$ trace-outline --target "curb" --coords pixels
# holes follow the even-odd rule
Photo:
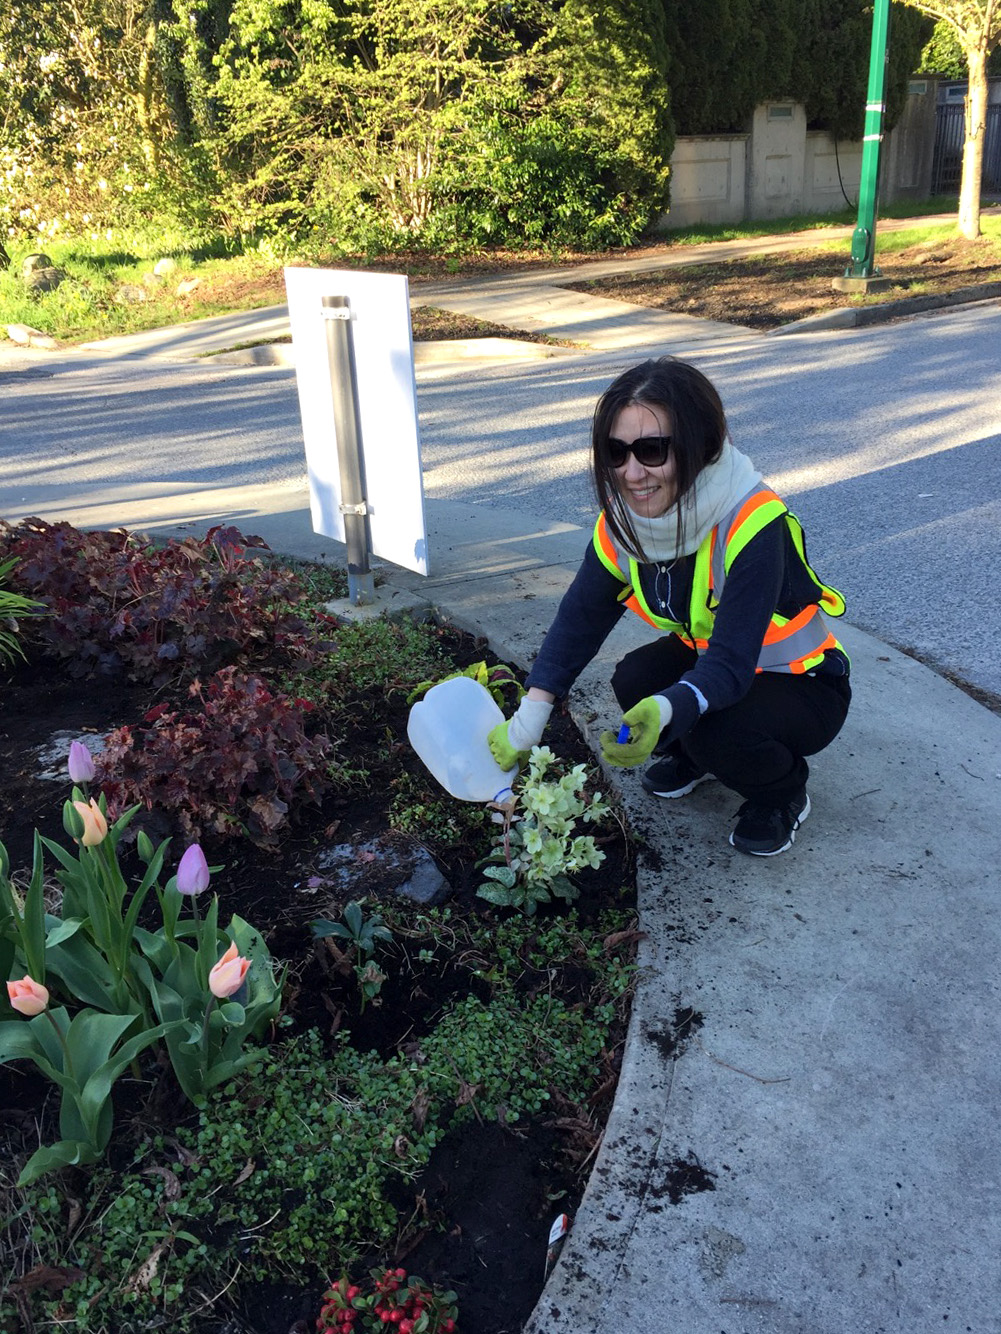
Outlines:
[[[413,345],[415,367],[427,366],[486,357],[513,360],[538,360],[566,355],[580,350],[557,345],[510,338],[488,337],[479,339],[415,341]],[[203,353],[198,359],[209,364],[272,366],[295,368],[294,350],[291,343],[273,343],[247,348]]]
[[[869,326],[933,310],[976,303],[1001,297],[1001,281],[957,289],[944,295],[907,298],[860,307],[843,307],[813,315],[768,331],[769,337],[796,332]]]

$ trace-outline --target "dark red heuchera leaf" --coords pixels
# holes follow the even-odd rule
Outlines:
[[[83,533],[66,524],[28,518],[15,525],[0,520],[0,560],[12,555],[19,561],[10,578],[10,588],[43,602],[53,614],[25,621],[21,635],[23,646],[64,659],[72,676],[116,671],[135,681],[161,685],[183,679],[201,667],[212,670],[237,661],[244,650],[271,646],[307,655],[316,651],[306,634],[307,622],[294,608],[305,596],[300,582],[289,572],[245,555],[245,549],[267,547],[261,538],[245,537],[232,527],[212,529],[205,539],[170,540],[162,548],[124,530]]]
[[[187,837],[197,839],[207,832],[236,835],[245,827],[257,842],[272,843],[300,805],[318,801],[330,786],[329,769],[334,747],[327,735],[306,735],[305,714],[296,701],[269,690],[263,681],[227,666],[209,679],[205,687],[198,681],[191,686],[192,710],[183,714],[160,705],[146,713],[145,726],[119,729],[111,734],[97,760],[96,781],[102,785],[113,819],[135,801],[171,814]]]

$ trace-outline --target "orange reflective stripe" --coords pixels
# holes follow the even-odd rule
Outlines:
[[[602,511],[597,518],[594,533],[594,543],[596,552],[604,565],[611,571],[627,582],[618,564],[616,551],[608,531],[604,511]]]
[[[764,504],[768,504],[777,498],[774,492],[767,490],[761,490],[751,495],[740,508],[733,519],[727,534],[726,542],[728,545],[739,529],[754,512]]]
[[[773,619],[770,623],[765,635],[763,643],[767,645],[777,643],[794,635],[808,623],[817,611],[816,605],[810,604],[802,610],[794,617],[784,623],[778,623]]]
[[[624,605],[638,615],[645,621],[656,629],[662,628],[654,618],[648,613],[634,594],[625,601]]]

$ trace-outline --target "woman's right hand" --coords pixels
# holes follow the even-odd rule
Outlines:
[[[493,728],[488,735],[488,745],[495,760],[502,769],[506,770],[524,764],[532,747],[539,744],[553,706],[552,701],[526,696],[522,698],[517,710],[511,718]]]

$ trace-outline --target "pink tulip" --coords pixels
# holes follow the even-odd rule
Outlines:
[[[36,982],[27,974],[20,980],[6,982],[8,997],[12,1008],[25,1016],[34,1017],[46,1009],[49,999],[49,992],[45,986]]]
[[[95,776],[95,767],[93,757],[89,749],[84,743],[75,740],[70,743],[68,761],[68,771],[70,779],[74,784],[87,783],[91,782]]]
[[[237,946],[233,943],[209,973],[209,987],[213,995],[220,999],[232,996],[242,985],[250,965],[250,961],[237,954]]]
[[[198,844],[190,845],[180,859],[176,879],[176,888],[184,895],[196,895],[203,892],[209,886],[210,874],[204,853]]]
[[[95,800],[91,798],[89,803],[77,800],[72,803],[83,821],[84,827],[82,836],[78,841],[85,847],[94,846],[101,843],[107,836],[108,828],[105,816]]]

